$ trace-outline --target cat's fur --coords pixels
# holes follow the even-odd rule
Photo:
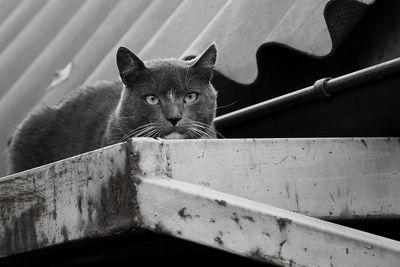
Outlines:
[[[42,165],[112,144],[123,141],[130,137],[144,136],[166,138],[214,138],[216,132],[213,127],[216,107],[216,92],[210,82],[216,59],[216,48],[213,43],[201,55],[190,60],[166,59],[143,62],[127,48],[120,47],[117,53],[117,64],[122,82],[103,82],[96,85],[78,89],[72,93],[58,105],[53,107],[43,107],[34,111],[19,125],[11,139],[9,147],[9,173],[14,173]],[[187,102],[196,95],[197,99],[192,102]],[[153,95],[158,99],[158,103],[154,104]]]

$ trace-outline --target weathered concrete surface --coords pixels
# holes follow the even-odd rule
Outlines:
[[[396,138],[340,139],[268,139],[246,140],[159,140],[139,138],[127,143],[119,144],[0,179],[0,257],[74,240],[111,235],[133,230],[139,226],[153,231],[165,233],[255,259],[291,266],[398,266],[400,262],[400,243],[395,241],[315,219],[298,213],[326,218],[365,218],[371,216],[386,218],[398,218],[400,213],[398,204],[400,141]]]
[[[143,176],[138,187],[138,202],[143,220],[143,227],[155,231],[192,241],[264,262],[273,263],[284,266],[400,266],[400,242],[381,237],[285,210],[188,183],[179,181],[166,177],[157,177]]]
[[[398,190],[400,186],[400,138],[299,138],[297,139],[237,139],[189,141],[173,140],[156,142],[148,140],[136,144],[138,151],[157,151],[157,153],[147,153],[138,166],[148,175],[172,177],[177,180],[199,185],[208,188],[315,217],[327,219],[400,218],[400,195]],[[155,160],[160,164],[152,164]]]
[[[136,216],[137,205],[136,200],[135,182],[131,177],[132,164],[128,163],[131,156],[130,144],[125,143],[92,152],[0,179],[0,256],[10,255],[71,240],[93,237],[105,236],[131,230],[141,223]]]

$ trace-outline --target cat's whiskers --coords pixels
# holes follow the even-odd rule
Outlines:
[[[192,120],[182,125],[184,129],[186,129],[191,133],[191,137],[193,137],[197,139],[200,138],[212,139],[213,137],[209,134],[210,132],[214,134],[218,135],[217,131],[211,127],[206,124],[200,122],[192,121]]]
[[[146,128],[139,131],[136,131],[128,136],[127,138],[142,137],[146,137],[146,134],[152,130],[151,126]]]
[[[148,135],[147,133],[147,137],[157,138],[159,136],[160,132],[159,130],[155,129],[153,129]]]
[[[114,140],[113,143],[115,142],[119,142],[120,139],[124,136],[119,126],[117,126],[112,130],[107,132],[107,138],[111,140]]]
[[[133,134],[137,131],[138,131],[138,128],[142,128],[147,126],[141,126],[137,128],[136,128],[133,130],[132,130],[126,134],[121,138],[120,142],[123,141],[124,141],[129,138],[129,136]]]
[[[214,128],[209,126],[205,124],[204,124],[201,126],[212,132],[216,135],[220,137],[221,138],[225,138],[219,131]]]
[[[204,137],[201,133],[197,132],[192,129],[191,130],[194,135],[195,135],[195,139],[208,139]]]
[[[197,128],[193,128],[194,131],[198,131],[200,136],[200,138],[205,139],[212,139],[212,137],[206,132],[202,130]]]
[[[135,137],[152,137],[157,133],[157,129],[154,127],[152,127],[146,131],[144,130],[140,133],[136,134]]]
[[[151,127],[148,127],[132,135],[131,137],[146,137],[152,130],[153,132],[153,127],[149,126]]]
[[[216,111],[224,108],[229,107],[238,103],[239,101],[237,100],[229,104],[222,106],[217,107],[212,109],[207,110],[209,111]]]
[[[188,132],[191,138],[196,139],[202,138],[200,137],[202,136],[198,134],[200,133],[193,131],[193,129],[191,128],[186,128],[186,129]]]
[[[121,138],[120,142],[127,140],[129,138],[133,137],[137,137],[153,129],[155,124],[154,122],[152,123],[146,124],[138,127],[132,130],[126,134]]]
[[[112,134],[108,134],[108,136],[106,136],[110,139],[115,140],[119,140],[124,136],[120,133],[114,133]]]
[[[207,132],[211,132],[218,136],[222,138],[224,138],[224,137],[219,131],[214,128],[209,126],[209,125],[199,122],[195,121],[194,121],[191,123],[202,130],[202,131]]]
[[[192,135],[188,129],[187,128],[183,128],[184,133],[191,139],[194,139]]]
[[[128,138],[131,137],[151,137],[155,138],[159,136],[160,135],[160,131],[158,127],[157,128],[157,123],[152,123],[152,124],[147,126],[147,127],[140,129],[131,134],[130,135]]]

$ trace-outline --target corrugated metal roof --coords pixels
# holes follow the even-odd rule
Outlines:
[[[102,0],[24,0],[18,1],[0,1],[0,145],[0,150],[4,151],[7,140],[14,129],[27,113],[39,103],[55,104],[66,94],[82,84],[87,84],[96,80],[117,79],[118,75],[115,60],[116,48],[121,45],[127,46],[145,60],[160,57],[177,57],[196,54],[214,40],[218,45],[219,55],[216,69],[225,76],[239,83],[250,84],[256,79],[258,74],[256,54],[260,47],[274,43],[278,43],[314,57],[321,57],[330,54],[341,42],[375,0],[255,0],[251,1],[239,0],[218,0],[212,1],[190,0],[139,0],[135,1],[125,0],[106,1]],[[0,159],[0,174],[4,174],[4,155]]]

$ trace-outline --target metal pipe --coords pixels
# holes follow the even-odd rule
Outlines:
[[[335,78],[326,78],[316,81],[314,85],[265,101],[217,117],[214,122],[217,128],[222,129],[249,119],[272,113],[292,106],[308,102],[315,99],[327,98],[341,91],[349,90],[366,83],[376,81],[394,74],[400,72],[400,57],[392,60],[379,64],[354,72]]]

